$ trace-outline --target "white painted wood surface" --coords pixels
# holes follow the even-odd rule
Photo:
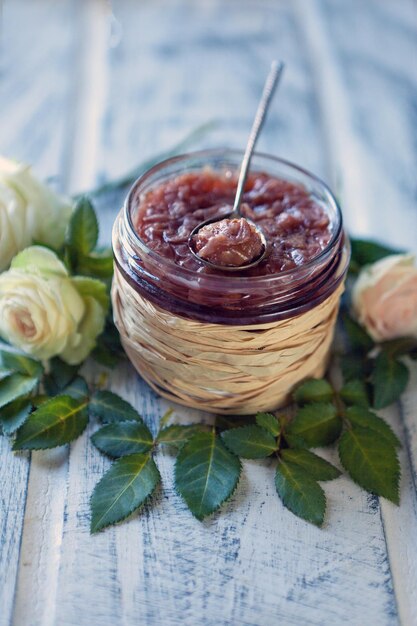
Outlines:
[[[413,0],[252,0],[116,0],[110,5],[104,0],[7,0],[3,3],[0,75],[0,152],[34,163],[40,176],[59,176],[59,186],[71,194],[123,173],[140,160],[170,146],[195,126],[215,117],[223,122],[201,145],[243,145],[270,58],[286,59],[287,72],[260,143],[260,149],[290,158],[324,177],[340,194],[347,224],[354,234],[371,235],[417,252],[416,167],[417,8]],[[67,449],[29,456],[12,454],[5,440],[0,440],[0,626],[180,625],[193,626],[260,625],[417,625],[417,371],[398,411],[387,411],[387,417],[403,442],[401,507],[371,497],[343,477],[325,487],[329,503],[326,524],[321,531],[297,519],[282,507],[274,491],[272,468],[266,463],[246,462],[244,475],[233,499],[220,512],[201,524],[195,520],[175,493],[172,482],[173,459],[167,452],[158,456],[164,486],[142,515],[93,537],[89,536],[89,496],[108,463],[90,444],[87,433]],[[111,387],[132,401],[153,428],[167,407],[126,365],[111,374]],[[122,198],[109,196],[99,201],[103,242],[108,242],[111,224]],[[176,417],[184,422],[206,417],[176,406]]]

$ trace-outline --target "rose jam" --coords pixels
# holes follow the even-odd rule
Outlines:
[[[254,259],[259,258],[264,249],[263,242],[254,225],[249,222],[244,218],[225,219],[208,224],[202,227],[192,238],[192,244],[199,257],[212,263],[221,266],[238,267],[251,263]]]
[[[257,276],[274,274],[300,266],[317,257],[325,248],[332,236],[329,217],[323,206],[315,201],[303,185],[271,176],[265,173],[255,172],[248,176],[242,200],[242,214],[258,224],[262,229],[270,247],[270,254],[257,266],[238,273],[244,276]],[[237,182],[236,177],[229,170],[222,173],[204,169],[200,171],[182,174],[167,180],[143,194],[140,198],[136,216],[136,230],[143,242],[162,257],[174,261],[177,265],[202,273],[214,273],[202,264],[192,255],[188,245],[188,237],[195,226],[208,219],[224,215],[230,211],[234,200]],[[217,250],[215,240],[210,244],[211,260],[225,257],[225,238],[219,237]],[[208,245],[208,238],[204,243]]]

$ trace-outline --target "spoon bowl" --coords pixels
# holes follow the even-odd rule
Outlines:
[[[241,213],[241,202],[252,156],[256,143],[265,119],[267,111],[273,95],[280,79],[284,68],[284,64],[274,61],[268,74],[249,137],[240,170],[236,193],[233,208],[230,213],[204,221],[199,224],[193,229],[188,238],[188,245],[191,252],[196,259],[201,263],[207,266],[220,271],[232,272],[243,271],[258,265],[263,261],[268,252],[268,244],[264,233],[258,225]],[[247,263],[239,265],[218,264],[200,256],[194,246],[194,239],[201,229],[205,226],[225,220],[242,219],[242,218],[252,226],[256,233],[262,246],[262,251],[253,258],[249,259]]]

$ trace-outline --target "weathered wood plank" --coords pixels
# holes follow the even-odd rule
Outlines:
[[[51,13],[49,2],[6,2],[2,8],[0,102],[0,153],[33,163],[40,176],[55,176],[62,173],[61,162],[65,148],[65,113],[67,109],[69,88],[68,73],[71,50],[71,33],[67,26],[72,11],[70,1],[65,0]],[[25,580],[26,593],[31,589],[30,616],[43,596],[34,591],[44,586],[44,596],[51,591],[50,581],[53,570],[52,554],[56,555],[60,537],[49,533],[48,512],[50,508],[63,512],[65,489],[65,478],[52,464],[45,473],[44,459],[37,468],[31,467],[28,454],[12,454],[8,440],[0,438],[0,626],[9,626],[12,617],[18,574]],[[28,529],[35,525],[38,531],[32,537],[30,546],[24,539],[22,557],[19,563],[24,518]],[[25,510],[28,480],[33,487],[32,495]],[[42,483],[38,482],[41,473],[44,477]],[[41,496],[38,501],[35,494],[40,492]],[[38,555],[33,559],[35,550]]]

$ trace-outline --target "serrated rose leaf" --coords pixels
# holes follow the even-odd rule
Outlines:
[[[88,397],[89,391],[88,386],[84,378],[80,376],[76,376],[62,391],[63,394],[71,396],[72,398],[79,399]]]
[[[279,418],[271,413],[264,412],[260,412],[256,414],[256,423],[262,428],[266,430],[276,437],[279,434],[281,426],[280,425]]]
[[[385,408],[398,400],[408,384],[409,376],[409,371],[405,364],[395,359],[388,356],[385,352],[381,352],[376,359],[374,369],[371,377],[371,381],[373,385],[374,395],[374,400],[373,404],[374,408],[379,409]]]
[[[31,449],[29,450],[45,449],[63,445],[77,438],[85,430],[88,420],[87,407],[88,401],[84,399],[78,400],[66,395],[60,395],[50,399],[45,402],[29,416],[25,423],[19,429],[13,446],[13,450]]]
[[[15,373],[0,381],[0,408],[6,405],[20,397],[25,396],[31,392],[35,388],[38,383],[38,378],[24,375],[23,374]]]
[[[301,405],[313,402],[328,402],[332,400],[334,393],[333,388],[326,379],[311,379],[307,380],[297,387],[293,394],[294,401]]]
[[[298,410],[297,414],[288,426],[285,436],[291,447],[318,447],[328,445],[332,443],[339,437],[343,423],[337,413],[335,406],[329,403],[316,403],[306,405]]]
[[[281,451],[282,460],[289,462],[298,466],[305,470],[312,479],[319,481],[326,481],[336,479],[342,474],[336,467],[321,457],[305,449],[292,449],[288,448]]]
[[[401,443],[391,428],[386,421],[367,409],[362,407],[349,407],[346,411],[346,417],[353,426],[359,426],[370,430],[374,432],[376,437],[382,437],[389,443],[396,447],[401,447]]]
[[[201,520],[215,511],[232,495],[237,485],[241,471],[241,464],[239,459],[227,449],[221,440],[213,431],[206,433],[198,433],[192,436],[181,449],[177,457],[175,468],[175,481],[176,489],[183,498],[190,510],[197,519]]]
[[[0,409],[0,425],[2,428],[4,434],[9,435],[13,434],[25,421],[30,414],[32,406],[31,401],[26,397],[22,397],[8,404]]]
[[[207,430],[207,426],[203,424],[195,424],[185,425],[173,424],[159,431],[157,438],[157,442],[163,444],[168,444],[176,446],[180,446],[190,439],[191,436],[199,432]]]
[[[160,481],[160,473],[152,457],[148,454],[132,454],[121,458],[114,462],[110,468],[95,487],[91,499],[91,510],[92,514],[91,525],[91,532],[95,533],[108,526],[123,520],[142,506],[147,499],[154,491]]]
[[[378,438],[374,431],[356,426],[344,432],[339,443],[339,454],[342,464],[353,480],[367,491],[386,498],[399,505],[399,490],[400,466],[394,446],[382,438]]]
[[[49,361],[49,374],[43,378],[43,383],[46,391],[50,396],[59,394],[67,386],[68,386],[75,377],[81,365],[69,365],[56,356]]]
[[[107,390],[95,392],[90,401],[89,411],[100,419],[104,423],[112,423],[122,421],[131,421],[133,420],[142,421],[141,417],[131,404],[126,401],[116,394]]]
[[[40,362],[25,355],[7,350],[0,350],[0,367],[5,370],[9,370],[18,373],[32,377],[40,378],[42,376],[44,369]]]
[[[268,431],[256,425],[249,425],[224,431],[221,433],[221,437],[226,446],[235,454],[243,458],[251,459],[266,458],[276,451],[278,447],[275,437]]]
[[[320,527],[323,524],[326,507],[326,500],[324,492],[320,485],[301,467],[295,464],[285,461],[281,461],[277,467],[275,477],[275,484],[277,492],[284,505],[293,513],[299,517]]]
[[[93,250],[97,243],[99,231],[97,218],[92,204],[88,198],[83,197],[78,200],[70,220],[67,239],[70,246],[71,256],[86,255]]]
[[[342,318],[343,326],[349,338],[351,346],[356,350],[364,352],[368,352],[374,347],[374,342],[362,326],[359,324],[348,315],[343,315]]]
[[[368,394],[365,383],[360,380],[350,380],[344,385],[340,391],[340,395],[346,404],[367,407],[369,406],[369,401]]]
[[[143,453],[147,452],[152,448],[153,442],[152,434],[143,422],[133,421],[128,421],[124,422],[119,422],[105,425],[91,437],[93,444],[101,451],[110,456],[115,458],[137,453]]]

